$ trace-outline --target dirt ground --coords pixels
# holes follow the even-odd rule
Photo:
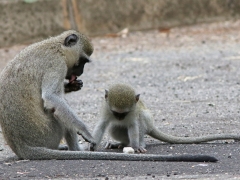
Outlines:
[[[82,90],[65,96],[71,106],[86,123],[91,131],[99,118],[99,112],[101,104],[104,99],[104,91],[111,82],[127,82],[133,85],[141,95],[140,97],[152,112],[156,125],[161,131],[178,136],[197,136],[213,134],[231,133],[240,134],[240,109],[239,104],[240,78],[240,21],[229,21],[220,23],[205,24],[161,30],[154,30],[142,32],[129,32],[126,37],[111,35],[100,37],[96,37],[92,39],[95,49],[92,63],[86,65],[84,73],[80,78],[84,83]],[[86,179],[187,179],[240,179],[239,163],[240,155],[239,143],[229,140],[190,145],[173,145],[162,143],[150,137],[146,137],[148,153],[171,154],[189,153],[194,154],[209,154],[218,158],[220,162],[214,163],[172,162],[150,162],[94,161],[81,160],[67,161],[18,161],[5,142],[0,133],[0,179],[42,179],[46,178],[51,179],[77,178]],[[8,61],[27,45],[17,45],[13,47],[0,49],[0,70],[2,70]],[[106,132],[104,142],[109,140]],[[106,151],[102,147],[100,151]]]

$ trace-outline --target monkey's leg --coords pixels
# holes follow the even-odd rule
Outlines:
[[[130,142],[130,146],[135,150],[135,152],[141,153],[145,153],[146,151],[146,149],[140,145],[140,139],[143,143],[144,140],[143,139],[144,133],[143,132],[139,132],[140,129],[139,128],[140,125],[138,123],[136,119],[132,125],[128,127],[128,134]]]
[[[69,149],[67,143],[66,145],[64,141],[63,143],[63,138],[58,146],[58,150],[64,150],[65,151]]]
[[[68,146],[64,144],[60,144],[58,147],[58,150],[68,150]]]
[[[65,139],[68,145],[70,151],[80,151],[81,149],[79,145],[78,140],[77,132],[71,131],[72,130],[67,130],[67,132],[65,134]]]
[[[144,141],[144,133],[141,133],[140,131],[139,140],[139,151],[142,153],[144,153],[148,151],[144,148],[146,148],[146,145]]]
[[[44,109],[51,110],[55,119],[59,121],[68,129],[77,129],[77,133],[82,134],[82,135],[87,141],[91,143],[96,144],[94,139],[91,135],[86,126],[79,118],[74,111],[72,111],[70,107],[62,97],[61,99],[61,96],[57,94],[52,94],[45,89],[47,88],[44,88],[42,98],[43,96],[44,104]]]

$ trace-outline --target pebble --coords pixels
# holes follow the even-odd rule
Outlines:
[[[132,154],[134,153],[134,149],[131,147],[124,147],[123,149],[123,153]]]

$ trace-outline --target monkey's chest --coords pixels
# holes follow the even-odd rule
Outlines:
[[[112,125],[109,128],[109,132],[110,136],[116,140],[121,142],[126,141],[130,140],[129,139],[128,132],[128,128],[124,126]]]

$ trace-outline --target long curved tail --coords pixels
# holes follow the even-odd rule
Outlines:
[[[84,153],[89,153],[89,157],[90,155],[92,159],[99,160],[116,160],[135,161],[174,161],[197,162],[216,162],[218,161],[215,157],[207,155],[190,155],[186,154],[182,155],[164,155],[146,154],[128,154],[118,153],[100,152],[86,152]]]
[[[232,134],[220,134],[212,135],[197,137],[180,137],[169,135],[165,133],[162,132],[156,128],[152,128],[154,129],[150,132],[148,134],[152,137],[159,140],[170,143],[177,144],[185,144],[198,143],[210,141],[217,140],[224,140],[229,139],[240,140],[240,135]]]
[[[64,151],[48,149],[43,147],[25,147],[27,151],[24,151],[24,152],[20,158],[24,159],[39,160],[47,160],[51,159],[64,160],[75,160],[79,159],[92,160],[112,160],[133,161],[172,161],[203,162],[214,162],[218,161],[215,157],[206,155],[186,155],[188,154],[180,155],[167,155],[145,154],[130,154],[118,153],[100,152],[78,151]]]

